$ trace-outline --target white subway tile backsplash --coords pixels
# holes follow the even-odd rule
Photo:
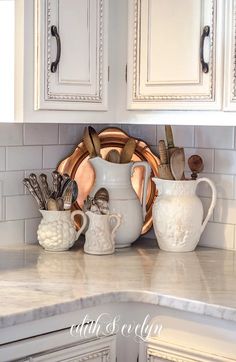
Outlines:
[[[205,148],[228,149],[233,149],[234,147],[234,127],[230,127],[208,126],[195,126],[195,147],[201,148]]]
[[[15,221],[10,221],[0,222],[0,243],[8,243],[6,244],[24,243],[24,220],[19,220]]]
[[[6,152],[6,170],[11,171],[24,170],[28,169],[29,170],[37,168],[39,169],[42,168],[42,147],[40,146],[23,146],[21,147],[7,147]]]
[[[217,150],[216,148],[215,153],[215,169],[214,167],[215,172],[219,173],[228,174],[236,174],[236,151],[232,150]]]
[[[37,203],[31,195],[21,195],[17,196],[7,196],[6,199],[6,220],[11,220],[28,219],[33,218],[40,217],[40,212],[39,214]]]
[[[53,168],[55,169],[59,162],[70,155],[76,147],[73,145],[58,145],[56,146],[44,146],[43,149],[43,168]]]
[[[111,127],[122,128],[121,125],[117,124],[114,127],[114,124],[60,124],[59,127],[59,144],[66,145],[66,144],[71,145],[73,144],[78,145],[83,139],[84,128],[90,125],[95,129],[98,133],[102,131],[103,129]],[[155,126],[152,127],[156,128]]]
[[[216,248],[225,249],[233,249],[234,247],[234,225],[229,225],[217,223],[209,222],[204,231],[201,237],[199,244],[199,246],[203,246]]]
[[[210,179],[214,182],[215,185],[217,190],[217,197],[220,198],[229,199],[233,199],[234,197],[234,176],[230,175],[212,174],[202,174],[201,177],[206,177]],[[201,182],[198,187],[197,191],[198,195],[205,197],[211,197],[212,192],[210,187],[208,183],[204,182]]]
[[[0,180],[2,181],[3,185],[3,194],[4,196],[13,195],[23,194],[24,192],[23,180],[24,176],[24,171],[10,171],[8,172],[0,172]]]
[[[188,166],[188,162],[187,161],[190,156],[196,154],[202,157],[204,164],[204,172],[213,172],[214,166],[214,150],[212,149],[205,149],[189,148],[185,148],[186,167],[186,171],[190,171]]]
[[[0,147],[0,171],[4,171],[6,168],[6,149],[4,147]]]
[[[0,221],[0,241],[36,243],[37,239],[36,231],[40,220],[37,204],[33,198],[26,191],[23,187],[22,181],[23,177],[27,177],[32,171],[38,175],[43,172],[49,176],[49,184],[51,179],[50,174],[56,168],[58,163],[72,152],[77,144],[82,140],[85,125],[51,124],[6,124],[0,126]],[[214,214],[201,239],[200,245],[231,249],[236,246],[236,200],[236,152],[233,148],[235,143],[233,127],[209,127],[173,126],[173,133],[176,146],[185,146],[186,164],[189,156],[193,154],[199,154],[203,159],[205,165],[204,172],[200,175],[208,177],[216,184],[218,195],[217,205]],[[156,154],[157,144],[160,139],[165,139],[165,131],[164,126],[146,125],[126,125],[121,128],[134,137],[141,138],[149,144]],[[211,199],[211,190],[207,185],[201,184],[198,189],[198,193],[201,197],[205,215],[208,209]],[[90,124],[98,131],[114,125]],[[149,237],[154,237],[153,230],[149,232]],[[188,167],[186,167],[186,176],[190,175]],[[1,198],[1,187],[4,196]]]
[[[205,219],[207,215],[209,208],[210,208],[211,200],[210,198],[200,197],[201,201],[203,205],[203,209],[204,213],[203,219]],[[213,221],[213,216],[212,214],[209,220],[212,221]]]
[[[25,222],[25,242],[29,244],[33,244],[38,243],[37,236],[37,232],[38,226],[40,222],[41,219],[40,218],[36,218],[34,219],[26,219]]]
[[[62,124],[60,125],[59,126],[59,143],[62,144],[67,144],[69,145],[74,144],[76,145],[80,143],[83,137],[84,127],[87,125],[73,124]]]
[[[0,146],[11,146],[22,145],[23,143],[23,126],[22,124],[6,123],[1,123],[0,126]]]
[[[236,224],[236,200],[232,200],[218,199],[217,202],[214,212],[214,221],[217,222],[229,224]]]
[[[24,144],[27,145],[49,145],[58,144],[58,124],[45,124],[44,123],[43,128],[41,124],[25,124],[24,127]]]
[[[173,136],[175,145],[178,147],[194,147],[194,126],[172,126]],[[158,141],[162,139],[166,140],[165,131],[165,126],[163,126],[159,125],[158,127],[157,125],[157,143],[158,145]]]
[[[129,135],[133,137],[138,138],[143,140],[149,145],[155,145],[156,143],[156,126],[152,125],[149,126],[145,125],[135,125],[135,127],[132,125],[122,125],[121,128]]]

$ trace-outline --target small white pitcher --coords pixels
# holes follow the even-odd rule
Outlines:
[[[173,181],[156,178],[153,178],[158,191],[158,196],[155,201],[153,208],[153,223],[155,233],[160,249],[167,251],[178,252],[184,252],[193,251],[196,247],[199,241],[200,237],[206,226],[212,213],[216,203],[216,189],[212,181],[207,178],[201,178],[197,180]],[[201,182],[206,182],[210,185],[212,192],[212,201],[205,219],[203,222],[203,208],[202,203],[196,194],[197,185]]]
[[[73,246],[75,242],[79,237],[85,228],[87,223],[87,219],[84,213],[80,210],[76,210],[71,213],[70,210],[66,211],[54,211],[40,210],[43,217],[39,225],[37,233],[39,243],[45,250],[58,252],[67,250]],[[76,231],[75,226],[74,219],[76,215],[81,215],[83,220],[82,225],[79,231]]]
[[[117,214],[103,215],[96,214],[91,212],[92,211],[87,211],[86,214],[88,216],[89,222],[88,230],[86,231],[85,238],[84,251],[89,254],[101,255],[110,254],[114,253],[115,249],[115,235],[117,230],[121,224],[121,216]]]

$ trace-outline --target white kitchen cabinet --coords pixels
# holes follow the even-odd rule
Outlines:
[[[35,109],[54,110],[107,110],[107,105],[108,59],[107,53],[108,23],[108,0],[37,0],[35,3]]]
[[[91,341],[83,344],[65,348],[58,350],[52,351],[48,353],[43,353],[37,356],[32,356],[30,360],[33,362],[57,362],[62,361],[67,362],[65,361],[72,362],[105,362],[103,361],[110,362],[115,362],[116,357],[115,354],[115,342],[114,338],[104,338],[100,340]]]
[[[140,342],[139,357],[139,362],[165,362],[169,361],[182,362],[232,362],[231,358],[229,358],[211,353],[193,348],[175,344],[168,343],[168,342],[153,338],[149,342]]]
[[[0,329],[0,362],[16,361],[21,362],[57,362],[61,361],[80,362],[84,361],[95,362],[163,362],[167,361],[184,362],[235,362],[236,350],[236,333],[235,322],[207,316],[144,303],[129,302],[118,303],[105,303],[86,309],[57,315]],[[100,322],[105,326],[104,321],[113,322],[116,317],[116,335],[97,337],[96,329],[84,336],[78,334],[71,336],[69,332],[71,325],[80,326],[86,315],[94,322],[94,326],[98,326]],[[129,336],[128,329],[124,328],[125,333],[121,333],[123,325],[141,326],[136,329],[138,335],[134,336],[134,328]],[[148,315],[148,325],[154,327],[151,331],[145,322]],[[104,320],[97,321],[102,315],[106,316]],[[149,336],[146,340],[144,336],[148,331]],[[155,326],[159,327],[156,333]]]
[[[97,337],[83,338],[79,336],[71,336],[68,329],[64,329],[63,331],[55,332],[42,335],[22,340],[22,341],[15,342],[3,348],[0,347],[0,361],[9,362],[15,360],[25,362],[58,362],[62,361],[79,362],[116,362],[116,339],[115,335],[112,335],[104,337]]]
[[[196,109],[221,109],[222,83],[222,61],[223,57],[222,50],[223,12],[222,1],[214,0],[129,0],[129,15],[128,62],[128,109],[156,110],[161,109],[165,110],[182,109],[192,110]]]
[[[226,3],[226,11],[225,34],[225,68],[224,91],[224,109],[228,111],[236,111],[236,0],[227,0]]]

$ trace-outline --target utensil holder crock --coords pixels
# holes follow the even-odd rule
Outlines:
[[[45,250],[50,251],[63,251],[67,250],[73,246],[75,242],[86,227],[87,221],[86,215],[82,211],[78,210],[74,211],[71,214],[70,210],[66,211],[54,211],[40,210],[43,217],[39,225],[37,233],[39,243]],[[78,232],[76,231],[74,223],[74,219],[76,215],[80,215],[83,220],[82,225]]]
[[[201,178],[197,180],[171,181],[157,178],[153,178],[158,191],[158,196],[155,201],[153,208],[153,223],[155,233],[160,249],[167,251],[178,252],[184,252],[193,251],[196,247],[203,232],[211,216],[216,203],[216,189],[212,181],[207,178]],[[212,192],[212,201],[205,219],[203,222],[203,206],[201,201],[196,194],[196,189],[199,183],[206,182],[210,185]]]

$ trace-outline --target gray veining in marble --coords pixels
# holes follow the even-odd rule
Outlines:
[[[179,254],[162,252],[156,247],[155,243],[150,244],[146,239],[137,243],[131,248],[117,251],[114,255],[106,256],[94,256],[84,254],[82,248],[77,247],[67,252],[55,253],[45,252],[41,247],[33,245],[26,245],[11,247],[1,246],[0,251],[0,327],[6,327],[29,321],[32,321],[105,303],[130,301],[148,303],[215,317],[236,322],[236,252],[205,248],[199,248],[196,252]]]

